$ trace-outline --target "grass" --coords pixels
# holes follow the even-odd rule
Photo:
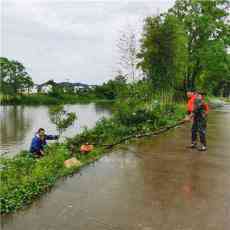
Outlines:
[[[223,98],[223,99],[226,103],[230,103],[230,97],[228,98]]]
[[[57,97],[49,95],[41,94],[35,94],[37,95],[33,95],[25,96],[26,95],[11,97],[13,96],[0,96],[0,104],[5,105],[49,105],[66,104],[85,103],[94,102],[107,101],[109,100],[104,100],[94,97],[96,96],[90,95],[81,95],[83,96],[75,95],[68,95],[66,94],[58,96]]]
[[[65,144],[53,144],[47,147],[46,152],[46,156],[40,159],[35,159],[25,151],[11,159],[1,157],[0,161],[1,169],[0,168],[1,182],[0,195],[1,213],[10,213],[29,204],[34,200],[53,186],[58,179],[64,176],[70,175],[78,171],[79,167],[67,169],[63,164],[65,160],[73,156],[77,157],[81,162],[83,166],[100,158],[105,152],[106,148],[122,141],[137,134],[144,134],[157,129],[174,124],[184,116],[185,107],[180,105],[163,106],[157,102],[149,104],[141,103],[134,105],[130,102],[123,102],[116,103],[116,111],[111,118],[99,120],[93,129],[86,129],[83,133],[79,134],[72,138],[66,140]],[[80,154],[80,146],[86,142],[93,143],[95,147],[94,151],[87,155]]]
[[[79,170],[79,167],[73,167],[69,169],[65,168],[63,162],[70,157],[70,153],[65,145],[56,144],[48,147],[46,151],[47,155],[41,159],[36,159],[29,155],[28,153],[24,152],[12,159],[1,159],[1,165],[4,165],[4,168],[1,173],[1,213],[9,213],[14,211],[30,203],[39,196],[46,191],[47,191],[54,185],[58,178],[71,174]],[[84,165],[97,159],[100,154],[103,152],[95,149],[90,155],[87,155],[80,158],[83,165]]]

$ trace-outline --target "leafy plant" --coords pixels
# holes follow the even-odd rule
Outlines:
[[[72,125],[77,118],[76,114],[72,112],[67,113],[64,109],[64,106],[62,105],[58,105],[50,107],[49,112],[49,114],[51,122],[55,124],[59,133],[60,136],[68,127]]]

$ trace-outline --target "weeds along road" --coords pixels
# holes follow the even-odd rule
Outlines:
[[[83,169],[81,173],[60,182],[46,195],[26,209],[2,218],[2,230],[22,230],[26,229],[37,230],[112,230],[213,230],[228,230],[230,223],[230,105],[210,114],[208,128],[208,152],[201,152],[185,148],[189,143],[189,125],[178,128],[156,137],[152,137],[136,141],[126,146],[121,146],[97,162]]]

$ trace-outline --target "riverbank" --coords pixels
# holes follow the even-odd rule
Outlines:
[[[1,105],[0,108],[0,133],[3,135],[0,135],[0,155],[7,154],[10,158],[17,154],[21,151],[30,148],[31,140],[38,128],[43,127],[47,130],[47,133],[56,135],[58,133],[55,126],[50,119],[49,111],[50,105]],[[110,117],[112,112],[111,111],[113,106],[111,102],[99,101],[101,102],[90,103],[65,104],[64,109],[65,107],[66,112],[72,112],[76,113],[77,117],[77,121],[65,131],[62,135],[63,139],[66,137],[72,137],[84,130],[84,127],[93,128],[98,120],[99,120],[103,117]]]
[[[85,103],[96,102],[106,102],[111,100],[102,99],[98,98],[93,95],[81,95],[83,96],[75,95],[71,95],[65,94],[58,96],[53,96],[42,94],[36,94],[38,95],[34,95],[24,96],[26,95],[11,97],[13,96],[1,96],[0,100],[0,104],[3,105],[48,105],[67,104]]]
[[[53,229],[57,230],[70,229],[84,230],[89,229],[123,229],[127,230],[154,229],[174,230],[178,229],[186,229],[207,230],[214,229],[229,230],[230,211],[229,190],[230,170],[229,166],[230,162],[229,154],[230,144],[230,105],[221,109],[211,112],[209,116],[208,141],[208,151],[202,153],[194,149],[185,148],[189,143],[190,125],[186,125],[157,136],[142,139],[118,146],[105,155],[97,162],[85,167],[72,177],[61,179],[55,184],[50,192],[44,195],[27,208],[13,214],[2,216],[2,230],[18,230],[31,229],[35,230],[48,229]]]
[[[103,119],[97,123],[95,128],[87,130],[73,138],[69,138],[65,143],[60,144],[58,143],[50,145],[46,150],[46,156],[41,159],[33,159],[26,151],[20,154],[11,159],[1,158],[1,189],[0,191],[1,213],[10,213],[29,204],[51,188],[59,178],[75,173],[82,167],[100,158],[104,154],[114,145],[128,140],[132,138],[150,135],[155,131],[163,128],[168,129],[175,126],[184,115],[185,108],[181,105],[162,106],[158,103],[146,104],[133,107],[133,105],[126,102],[127,106],[118,107],[111,118],[107,119]],[[65,168],[63,162],[73,156],[80,160],[81,165],[69,169]],[[80,154],[80,146],[87,142],[94,144],[95,148],[90,154],[86,155]]]

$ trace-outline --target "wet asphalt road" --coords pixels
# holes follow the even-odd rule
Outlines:
[[[23,230],[27,229],[36,230],[165,230],[230,230],[230,106],[226,107],[218,111],[214,111],[210,114],[208,128],[208,152],[202,152],[185,148],[189,143],[189,125],[178,128],[156,137],[134,141],[127,146],[121,146],[97,162],[81,170],[81,173],[58,183],[51,191],[26,209],[2,218],[2,230]]]

